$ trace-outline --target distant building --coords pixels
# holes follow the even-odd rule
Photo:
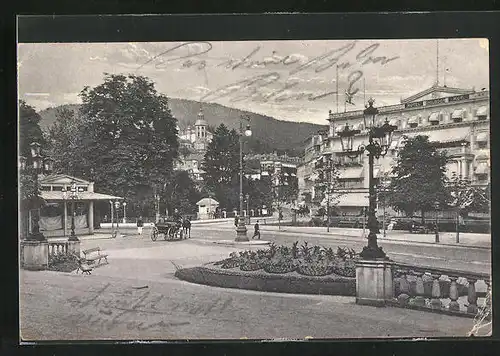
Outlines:
[[[412,137],[419,135],[429,136],[430,142],[439,142],[441,150],[446,150],[451,159],[447,167],[447,175],[458,174],[470,179],[475,186],[487,186],[490,180],[489,127],[490,123],[489,102],[489,91],[485,90],[478,92],[472,89],[468,90],[435,85],[431,88],[402,100],[400,104],[380,107],[378,118],[380,124],[387,118],[390,123],[397,126],[387,155],[375,161],[374,178],[378,179],[383,175],[390,179],[390,172],[402,143],[403,136]],[[321,200],[314,187],[316,178],[313,167],[316,160],[323,155],[330,154],[344,167],[340,175],[343,195],[338,204],[341,211],[351,214],[358,214],[362,207],[368,206],[368,159],[366,153],[361,157],[351,159],[342,154],[342,149],[338,132],[344,128],[347,122],[348,126],[362,131],[354,137],[354,147],[368,142],[367,131],[364,126],[363,110],[343,113],[330,113],[328,120],[330,124],[328,134],[323,136],[319,135],[311,137],[304,154],[304,163],[298,168],[300,196],[312,202]]]
[[[204,173],[201,168],[204,157],[209,144],[213,138],[213,134],[208,129],[208,124],[204,117],[203,109],[200,109],[194,127],[189,126],[183,131],[179,130],[180,158],[175,167],[176,170],[187,171],[195,181],[202,182],[203,178],[202,174]]]

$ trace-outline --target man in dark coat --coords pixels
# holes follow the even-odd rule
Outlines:
[[[254,235],[252,237],[253,240],[257,235],[259,240],[260,240],[260,231],[259,222],[258,219],[254,226]]]

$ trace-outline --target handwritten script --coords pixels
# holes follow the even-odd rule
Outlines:
[[[157,68],[165,68],[175,63],[184,69],[205,70],[209,65],[231,71],[242,69],[255,69],[268,71],[217,88],[205,94],[201,99],[209,101],[227,97],[232,102],[247,100],[258,102],[281,102],[289,100],[304,100],[313,101],[337,94],[337,90],[322,92],[308,92],[300,90],[300,81],[296,76],[305,72],[322,73],[325,79],[336,80],[337,73],[326,72],[333,67],[345,75],[347,70],[345,97],[353,104],[352,99],[360,90],[359,85],[364,75],[363,68],[369,65],[376,65],[385,66],[391,62],[397,60],[399,56],[376,55],[381,44],[375,43],[357,50],[357,41],[351,42],[313,58],[309,58],[295,54],[280,55],[277,51],[272,51],[271,55],[262,59],[255,58],[263,52],[260,46],[254,48],[241,58],[217,58],[208,56],[214,47],[209,41],[183,43],[170,48],[152,57],[143,64],[139,66],[138,70],[149,64],[153,64]],[[354,54],[354,59],[348,60],[347,54]]]
[[[201,304],[193,302],[184,301],[180,303],[166,297],[162,294],[154,293],[148,290],[125,290],[119,294],[110,291],[110,283],[103,287],[90,293],[94,295],[89,298],[83,298],[76,296],[68,299],[68,303],[76,310],[75,318],[81,322],[92,327],[100,327],[109,330],[125,325],[128,330],[144,331],[157,329],[161,330],[172,327],[190,325],[190,321],[172,320],[172,314],[186,314],[198,316],[203,316],[224,311],[232,302],[231,298],[223,299],[221,298]]]

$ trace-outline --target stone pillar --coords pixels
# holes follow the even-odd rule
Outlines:
[[[22,257],[21,264],[22,268],[29,270],[44,270],[48,268],[48,255],[49,257],[48,242],[46,241],[41,242],[39,241],[33,241],[25,240],[21,242],[21,259]]]
[[[94,203],[93,201],[89,201],[88,213],[88,217],[89,233],[90,235],[94,234]]]
[[[361,260],[356,263],[356,304],[379,306],[385,306],[388,300],[392,300],[394,296],[393,281],[393,265],[391,261],[384,259],[379,259],[375,260]]]
[[[68,241],[68,253],[73,253],[78,256],[80,257],[80,246],[81,242],[79,241]]]

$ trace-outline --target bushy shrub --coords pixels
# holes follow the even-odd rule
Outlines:
[[[48,268],[49,270],[63,272],[70,272],[77,269],[79,265],[79,259],[81,258],[74,253],[65,253],[59,252],[55,254],[49,255]]]

